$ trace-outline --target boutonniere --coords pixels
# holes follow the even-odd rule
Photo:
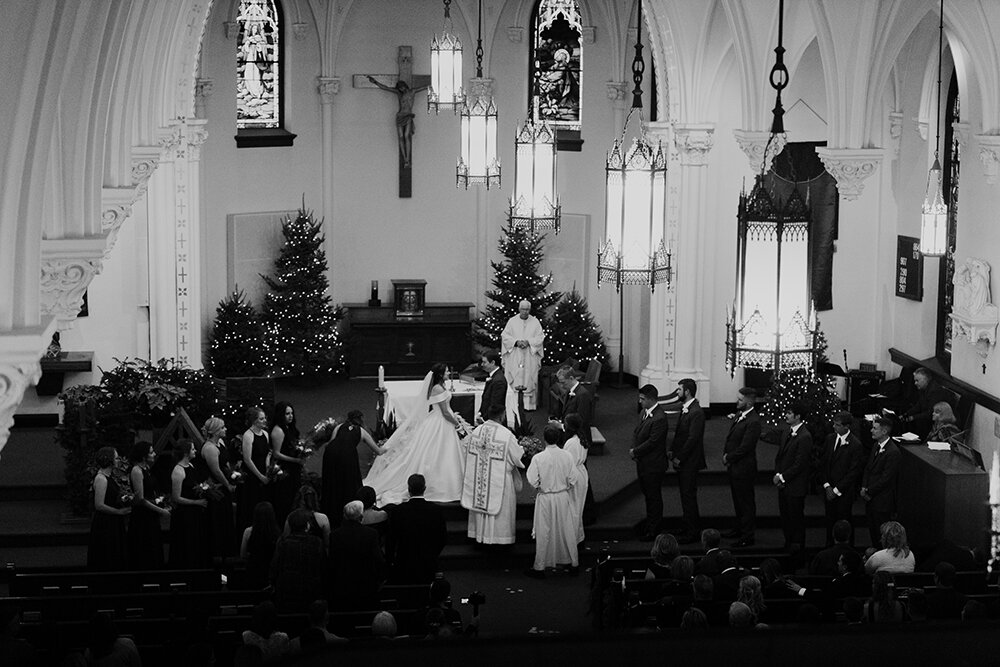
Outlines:
[[[688,414],[689,410],[686,406],[685,408],[682,408],[682,414]]]

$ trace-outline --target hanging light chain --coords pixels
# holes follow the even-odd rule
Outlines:
[[[482,43],[482,0],[479,0],[478,7],[478,30],[476,54],[477,64],[477,78],[483,78],[482,62],[484,54]]]
[[[642,108],[642,88],[643,76],[645,69],[645,64],[642,54],[643,46],[641,40],[642,10],[642,1],[639,0],[637,11],[637,41],[635,45],[635,55],[631,66],[634,85],[632,108]]]
[[[789,73],[783,61],[783,55],[785,51],[783,44],[783,12],[784,0],[779,0],[778,35],[778,43],[774,50],[776,56],[774,65],[771,70],[769,77],[770,85],[776,90],[776,97],[771,130],[771,135],[784,133],[783,118],[784,112],[781,100],[781,91],[787,86],[789,79]]]
[[[938,160],[940,141],[940,136],[941,94],[941,78],[943,51],[943,12],[944,0],[940,0],[939,32],[937,82],[936,133],[936,140],[934,152],[935,160]]]

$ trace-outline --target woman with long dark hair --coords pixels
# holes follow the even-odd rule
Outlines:
[[[272,428],[270,433],[271,451],[271,464],[280,466],[285,473],[282,478],[272,483],[272,500],[279,525],[283,524],[292,508],[292,504],[301,484],[303,459],[296,455],[295,450],[299,443],[300,434],[296,424],[294,407],[289,402],[278,402],[275,406],[271,420]]]
[[[207,511],[208,501],[202,497],[198,487],[201,482],[194,470],[193,463],[196,453],[194,442],[189,439],[182,439],[177,441],[173,448],[173,456],[175,463],[171,476],[171,497],[174,508],[172,513],[170,539],[170,557],[169,564],[172,569],[205,568],[211,566],[211,546]]]
[[[126,531],[125,517],[129,515],[132,509],[123,503],[121,489],[112,474],[119,458],[114,447],[107,446],[98,450],[95,457],[95,462],[98,468],[92,484],[94,509],[87,554],[88,569],[109,571],[124,570],[127,564]]]
[[[132,465],[129,475],[134,500],[128,528],[128,548],[130,568],[134,570],[149,570],[162,568],[164,564],[161,518],[170,515],[169,510],[156,504],[157,492],[154,476],[149,472],[156,457],[152,443],[145,441],[138,441],[132,446],[128,457]]]
[[[242,435],[241,449],[244,483],[238,499],[238,528],[245,528],[251,524],[256,505],[263,501],[270,501],[267,472],[267,466],[271,448],[268,434],[266,429],[267,421],[266,415],[261,408],[255,406],[248,409],[246,413],[247,430]]]
[[[240,556],[246,563],[246,579],[247,587],[253,589],[261,589],[267,586],[269,581],[269,571],[275,548],[281,532],[275,517],[274,509],[270,502],[264,501],[257,504],[254,509],[252,525],[245,529],[241,540]]]
[[[210,417],[205,423],[201,430],[205,440],[201,450],[201,458],[206,468],[206,476],[217,488],[220,495],[209,499],[209,516],[212,538],[212,555],[225,559],[234,555],[236,546],[233,506],[233,498],[236,488],[231,479],[230,457],[225,443],[226,429],[225,421],[217,417]]]

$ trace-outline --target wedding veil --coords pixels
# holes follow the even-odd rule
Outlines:
[[[395,448],[407,442],[413,431],[428,417],[430,408],[429,395],[432,386],[433,372],[428,372],[421,383],[416,400],[413,405],[413,411],[402,423],[386,444],[387,448]]]

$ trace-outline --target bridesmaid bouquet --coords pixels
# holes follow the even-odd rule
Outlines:
[[[156,506],[162,509],[170,509],[170,504],[168,496],[161,494],[152,499],[152,503]]]
[[[125,507],[131,506],[134,502],[136,498],[135,497],[131,490],[123,490],[120,495],[120,501],[122,506]]]
[[[270,483],[278,482],[284,479],[289,474],[276,462],[271,462],[268,467],[267,472],[267,477]]]
[[[220,485],[206,481],[202,482],[194,487],[199,497],[212,501],[220,501],[224,496],[220,489]]]
[[[243,461],[239,461],[233,467],[228,476],[231,484],[236,485],[242,484],[245,480],[244,474],[242,470]]]
[[[329,441],[338,422],[334,418],[330,417],[320,421],[314,426],[304,439],[299,442],[298,447],[308,452],[307,456],[313,453],[317,447]]]

